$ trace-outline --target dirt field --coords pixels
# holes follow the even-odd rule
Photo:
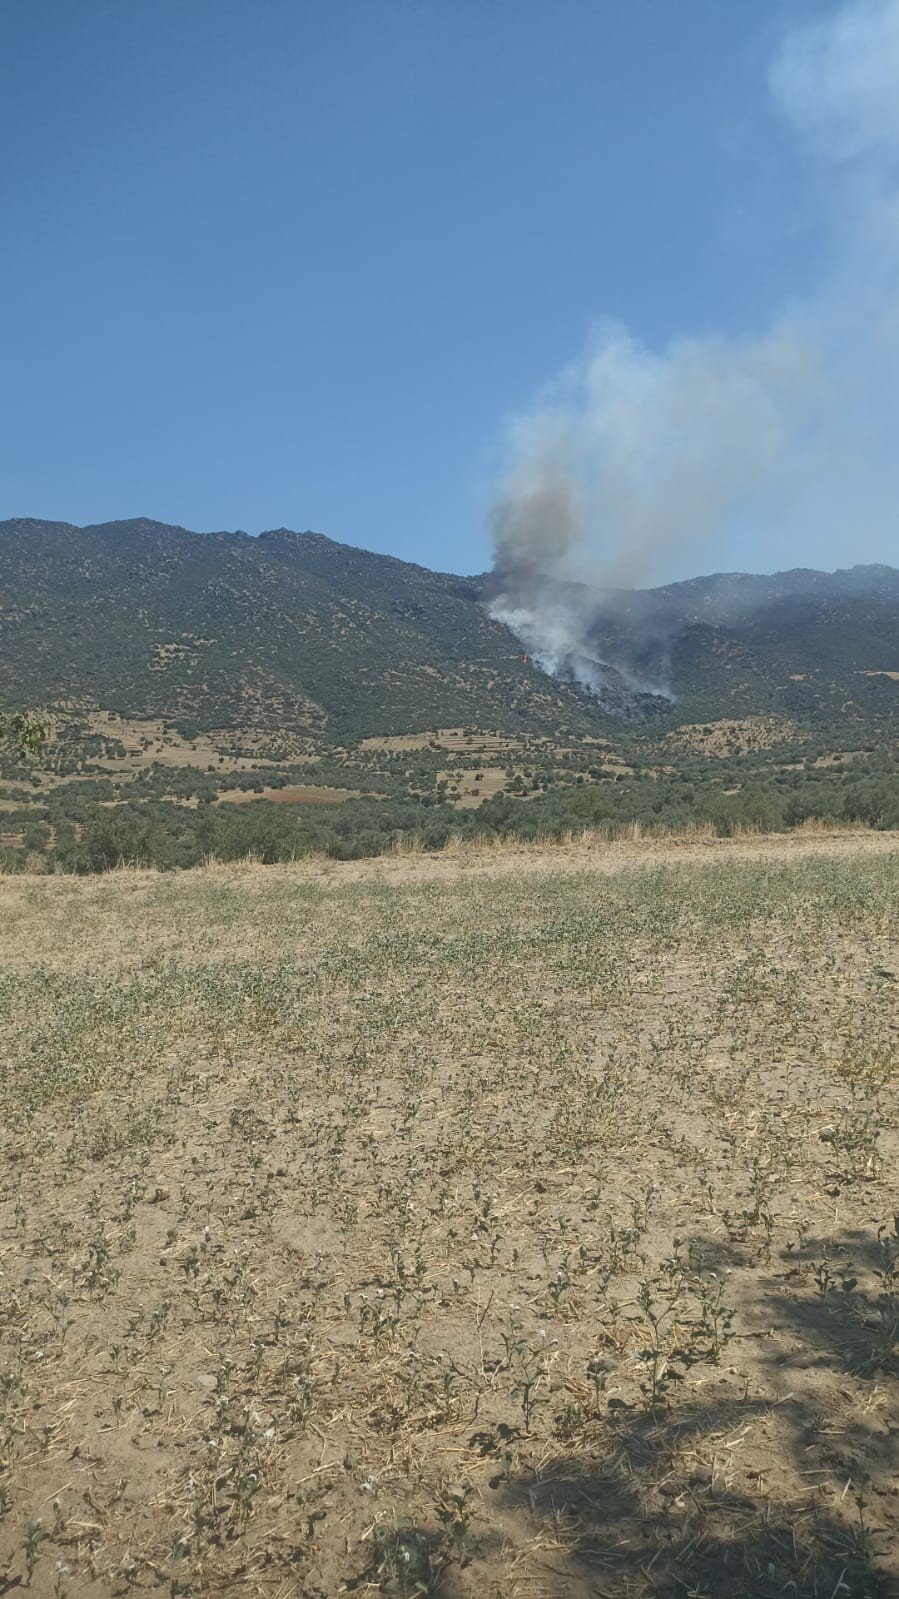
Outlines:
[[[720,720],[705,724],[686,724],[666,736],[664,743],[668,748],[689,750],[715,757],[723,758],[736,753],[746,753],[769,749],[794,738],[797,733],[797,724],[782,718],[770,716]]]
[[[295,784],[277,788],[264,787],[260,792],[250,789],[228,789],[220,791],[217,804],[245,804],[263,800],[285,805],[310,804],[321,804],[325,805],[343,803],[348,799],[360,797],[361,790],[306,784]]]
[[[446,728],[432,732],[417,734],[391,735],[365,738],[360,741],[360,749],[400,752],[431,748],[439,748],[455,754],[507,754],[514,755],[527,747],[527,740],[500,734],[490,734],[479,731],[467,733],[461,728]],[[537,743],[544,742],[538,738]]]
[[[108,775],[125,779],[156,765],[174,768],[211,768],[218,772],[245,772],[272,763],[273,759],[302,760],[305,764],[316,765],[321,757],[312,751],[309,739],[283,732],[275,737],[250,728],[242,730],[222,729],[188,740],[158,719],[128,719],[110,712],[49,709],[45,714],[48,738],[45,748],[48,766],[43,772],[38,764],[33,767],[44,788],[93,779],[95,772],[58,777],[53,767],[58,741],[71,733],[72,725],[121,744],[125,755],[106,756],[90,751],[90,766]],[[258,744],[257,755],[236,755],[231,750],[235,746],[252,748]]]
[[[899,1594],[899,1134],[895,1099],[899,1037],[899,837],[810,834],[771,839],[487,849],[349,863],[0,881],[0,1593],[53,1595],[442,1596],[446,1599],[632,1599],[644,1595],[846,1599]]]
[[[437,779],[446,781],[450,791],[448,797],[459,809],[476,809],[484,799],[503,792],[507,785],[506,768],[483,765],[479,767],[451,768],[438,772]],[[453,794],[453,788],[459,791]]]

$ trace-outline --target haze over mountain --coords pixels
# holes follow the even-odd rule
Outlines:
[[[320,534],[279,529],[254,537],[238,531],[204,535],[142,518],[87,527],[31,519],[0,522],[0,698],[11,705],[76,703],[203,729],[241,729],[329,743],[457,724],[560,735],[606,731],[617,719],[666,727],[723,717],[775,713],[819,725],[899,725],[899,571],[887,566],[860,566],[833,573],[799,570],[774,575],[716,574],[651,590],[596,593],[577,585],[557,586],[558,606],[578,606],[596,693],[584,689],[584,664],[559,657],[550,676],[506,626],[489,615],[491,578],[454,576],[331,541]]]

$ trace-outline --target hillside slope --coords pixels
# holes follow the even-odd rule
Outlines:
[[[558,591],[557,605],[589,616],[590,659],[614,663],[636,679],[668,689],[675,700],[665,719],[678,722],[773,713],[821,728],[899,728],[899,570],[875,564],[830,573],[801,569],[768,575],[733,573],[704,576],[652,590],[600,593],[573,586]]]
[[[0,524],[0,695],[12,704],[84,701],[140,718],[159,716],[199,728],[282,728],[344,740],[374,733],[397,733],[455,722],[557,731],[566,724],[583,733],[604,723],[597,705],[528,667],[516,640],[479,605],[476,583],[335,543],[319,535],[276,530],[254,539],[243,533],[200,534],[142,519],[79,529],[66,524],[21,520]]]
[[[597,657],[671,693],[672,701],[636,699],[626,680],[610,672],[605,707],[575,686],[549,678],[523,657],[521,644],[485,609],[486,580],[457,577],[333,542],[318,534],[276,530],[254,538],[239,532],[202,535],[144,519],[86,527],[20,518],[0,524],[0,699],[13,705],[75,703],[200,730],[286,730],[303,739],[349,743],[369,735],[420,732],[436,726],[469,725],[560,737],[608,732],[621,711],[660,728],[723,717],[774,714],[819,727],[899,729],[899,572],[881,565],[834,573],[720,574],[643,592],[586,597],[596,611],[592,643]]]

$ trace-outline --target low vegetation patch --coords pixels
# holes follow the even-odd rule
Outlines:
[[[760,716],[737,719],[721,719],[705,723],[683,725],[667,736],[666,742],[671,748],[689,750],[714,756],[723,757],[761,751],[795,740],[798,730],[795,723],[782,718]]]
[[[783,831],[814,823],[899,829],[899,745],[890,740],[836,740],[769,717],[703,724],[666,736],[622,731],[613,742],[589,736],[554,742],[541,734],[515,740],[475,726],[433,729],[424,734],[310,746],[300,755],[279,750],[277,738],[255,756],[249,734],[236,735],[233,747],[198,737],[190,743],[165,724],[146,724],[135,747],[135,727],[97,713],[94,731],[56,729],[38,753],[24,758],[12,749],[0,761],[0,871],[94,872],[125,864],[173,868],[254,855],[268,864],[326,852],[337,860],[373,857],[398,847],[440,850],[452,839],[555,840],[585,827],[612,838],[635,827],[665,835],[704,826],[725,837],[744,830]]]

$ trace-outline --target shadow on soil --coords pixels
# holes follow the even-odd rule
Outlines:
[[[612,1399],[589,1437],[536,1470],[494,1482],[500,1510],[526,1516],[529,1535],[541,1539],[546,1574],[540,1592],[566,1599],[621,1599],[653,1594],[699,1599],[895,1599],[899,1592],[899,1235],[877,1241],[848,1233],[822,1257],[822,1245],[808,1240],[799,1255],[783,1256],[789,1276],[769,1277],[756,1305],[741,1305],[741,1320],[760,1353],[753,1396],[721,1397],[728,1379],[709,1382],[704,1400],[675,1403],[654,1413]],[[751,1438],[753,1456],[740,1458],[741,1440]]]

